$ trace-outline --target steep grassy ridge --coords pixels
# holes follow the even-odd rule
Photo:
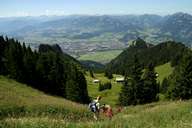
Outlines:
[[[69,120],[86,120],[91,117],[90,113],[87,108],[86,106],[82,105],[72,102],[69,101],[59,97],[50,96],[43,93],[39,91],[27,86],[1,76],[0,77],[0,117],[1,119],[5,118],[14,117],[20,118],[18,117],[29,117],[27,116],[34,117],[44,117],[49,118],[47,117],[55,118],[59,118]]]

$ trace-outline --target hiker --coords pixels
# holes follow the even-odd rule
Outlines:
[[[109,118],[110,120],[113,116],[113,114],[112,107],[109,105],[103,104],[105,105],[102,105],[100,109],[101,109],[105,116]]]
[[[90,111],[91,110],[94,114],[94,119],[97,120],[99,116],[100,105],[99,101],[101,98],[101,96],[99,96],[89,104]]]

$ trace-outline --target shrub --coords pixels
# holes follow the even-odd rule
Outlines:
[[[112,87],[112,86],[111,82],[106,82],[108,83],[101,84],[100,82],[98,90],[101,91],[109,89],[113,88]]]

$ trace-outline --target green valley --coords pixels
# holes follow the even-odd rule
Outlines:
[[[89,96],[93,97],[91,98],[95,98],[99,95],[100,95],[104,98],[100,101],[103,103],[109,104],[113,106],[115,106],[117,104],[120,91],[122,86],[123,86],[122,83],[118,83],[114,80],[117,78],[121,78],[123,76],[121,75],[113,74],[113,79],[109,80],[108,78],[104,76],[104,73],[96,73],[94,74],[95,78],[92,78],[88,72],[87,72],[85,76],[87,80]],[[162,82],[164,78],[166,78],[173,72],[173,68],[171,67],[170,63],[167,63],[156,67],[155,70],[158,74],[157,81]],[[99,85],[99,83],[94,83],[93,80],[96,79],[100,80],[101,83],[111,82],[112,84],[112,89],[103,91],[98,91]]]
[[[116,57],[123,51],[121,50],[110,50],[108,51],[99,51],[91,53],[89,53],[81,55],[80,56],[80,57],[76,59],[80,60],[90,60],[95,61],[100,63],[105,64],[109,62]]]

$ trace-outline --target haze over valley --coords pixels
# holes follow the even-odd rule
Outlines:
[[[180,12],[170,15],[162,16],[153,14],[133,15],[82,15],[60,16],[47,16],[25,17],[0,18],[0,34],[7,35],[11,37],[14,37],[20,41],[30,45],[33,48],[37,49],[40,44],[59,44],[63,51],[77,58],[84,54],[97,52],[100,51],[123,50],[134,40],[138,38],[138,37],[143,39],[147,42],[153,44],[157,44],[169,40],[175,40],[179,42],[183,42],[186,46],[191,46],[192,34],[192,16],[189,14]]]

